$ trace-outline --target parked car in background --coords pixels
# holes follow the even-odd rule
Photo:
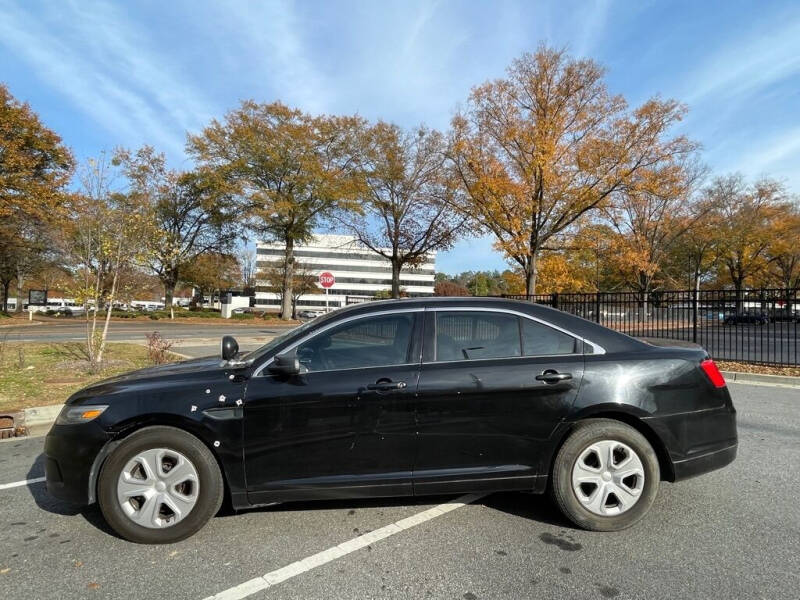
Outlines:
[[[551,308],[514,300],[440,297],[371,302],[342,308],[284,333],[254,352],[240,355],[235,339],[224,336],[220,356],[143,369],[94,384],[70,396],[45,441],[46,489],[54,496],[80,504],[98,502],[106,520],[121,536],[139,543],[172,543],[196,533],[219,509],[225,495],[234,510],[285,501],[428,495],[516,490],[541,494],[549,490],[557,506],[577,527],[614,532],[641,521],[654,502],[661,480],[678,481],[725,466],[735,459],[737,448],[736,413],[723,377],[704,349],[658,347]],[[719,506],[696,507],[699,512],[725,510]]]
[[[781,322],[800,323],[800,311],[796,310],[780,309],[776,309],[769,312],[769,318],[770,322]]]
[[[231,311],[231,314],[246,314],[252,312],[251,308],[245,307],[237,307]]]
[[[297,312],[298,318],[303,319],[312,319],[316,318],[325,314],[324,311],[305,309],[307,310],[301,310]]]
[[[749,312],[745,312],[741,313],[726,316],[724,320],[724,325],[752,324],[763,325],[769,323],[769,319],[767,315],[763,313]]]

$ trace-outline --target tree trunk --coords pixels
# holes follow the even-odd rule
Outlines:
[[[526,270],[526,296],[532,296],[536,294],[537,278],[537,258],[536,251],[532,251],[528,268]]]
[[[170,319],[174,318],[173,306],[174,294],[175,288],[177,284],[177,277],[178,275],[177,270],[171,269],[165,272],[162,281],[164,285],[165,301],[165,309],[170,310]]]
[[[24,277],[18,272],[17,278],[16,291],[16,295],[17,299],[15,307],[15,313],[22,313],[22,304],[21,299],[23,295]]]
[[[8,311],[8,302],[9,292],[11,280],[3,281],[3,293],[2,308],[2,312],[7,313]],[[21,306],[21,303],[19,297],[17,299],[17,306]]]
[[[294,239],[291,237],[286,237],[285,244],[284,267],[282,285],[281,312],[281,319],[288,320],[292,318],[292,287],[294,260]]]
[[[735,292],[735,309],[736,313],[741,313],[743,306],[743,278],[739,277],[734,277],[733,281]]]
[[[391,279],[391,294],[392,298],[396,299],[400,298],[400,284],[399,282],[401,269],[401,265],[395,256],[391,261],[392,272]]]

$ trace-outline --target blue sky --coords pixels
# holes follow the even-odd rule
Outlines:
[[[542,43],[567,47],[572,54],[596,59],[608,68],[608,87],[636,104],[655,94],[686,101],[691,111],[679,129],[702,143],[704,159],[716,174],[739,171],[751,177],[767,174],[783,180],[794,194],[800,192],[800,2],[631,1],[520,2],[456,1],[424,2],[404,1],[300,2],[276,1],[153,1],[123,2],[0,0],[0,77],[17,97],[27,101],[82,159],[120,145],[133,147],[149,142],[166,153],[175,167],[190,167],[183,152],[186,131],[198,131],[211,117],[220,117],[245,97],[267,102],[278,99],[312,112],[355,113],[411,126],[420,123],[445,129],[456,105],[464,101],[473,85],[501,76],[512,59]],[[437,268],[448,273],[479,268],[504,268],[504,260],[491,249],[491,239],[462,241],[454,250],[440,255]]]

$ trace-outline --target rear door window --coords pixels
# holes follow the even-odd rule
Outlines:
[[[469,311],[436,311],[436,361],[452,361],[511,357],[518,357],[522,355],[519,319],[516,315],[495,312]]]

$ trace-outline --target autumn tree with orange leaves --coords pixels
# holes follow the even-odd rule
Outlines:
[[[668,132],[686,111],[677,101],[653,98],[631,111],[622,96],[611,96],[603,80],[605,70],[594,61],[573,59],[562,50],[541,47],[534,54],[525,54],[511,64],[506,77],[473,88],[466,106],[453,118],[449,152],[450,164],[465,190],[465,201],[456,207],[496,238],[496,247],[522,268],[528,295],[537,292],[537,260],[542,250],[557,246],[579,217],[609,201],[610,196],[628,184],[638,172],[691,152],[695,147],[684,136],[668,137]]]
[[[676,249],[684,235],[703,218],[708,210],[698,200],[696,191],[705,170],[695,160],[675,161],[668,158],[655,168],[640,169],[615,193],[601,212],[602,218],[609,223],[617,235],[613,238],[607,259],[623,278],[628,288],[640,293],[643,299],[653,289],[657,280],[663,284],[664,280],[662,271],[669,254]]]
[[[742,292],[746,283],[754,277],[766,271],[769,265],[768,251],[774,241],[774,233],[787,215],[790,208],[785,188],[778,182],[770,179],[763,179],[748,185],[740,174],[715,178],[707,193],[717,202],[722,217],[718,231],[719,246],[717,255],[720,270],[729,277],[736,293],[737,310],[741,310]]]

